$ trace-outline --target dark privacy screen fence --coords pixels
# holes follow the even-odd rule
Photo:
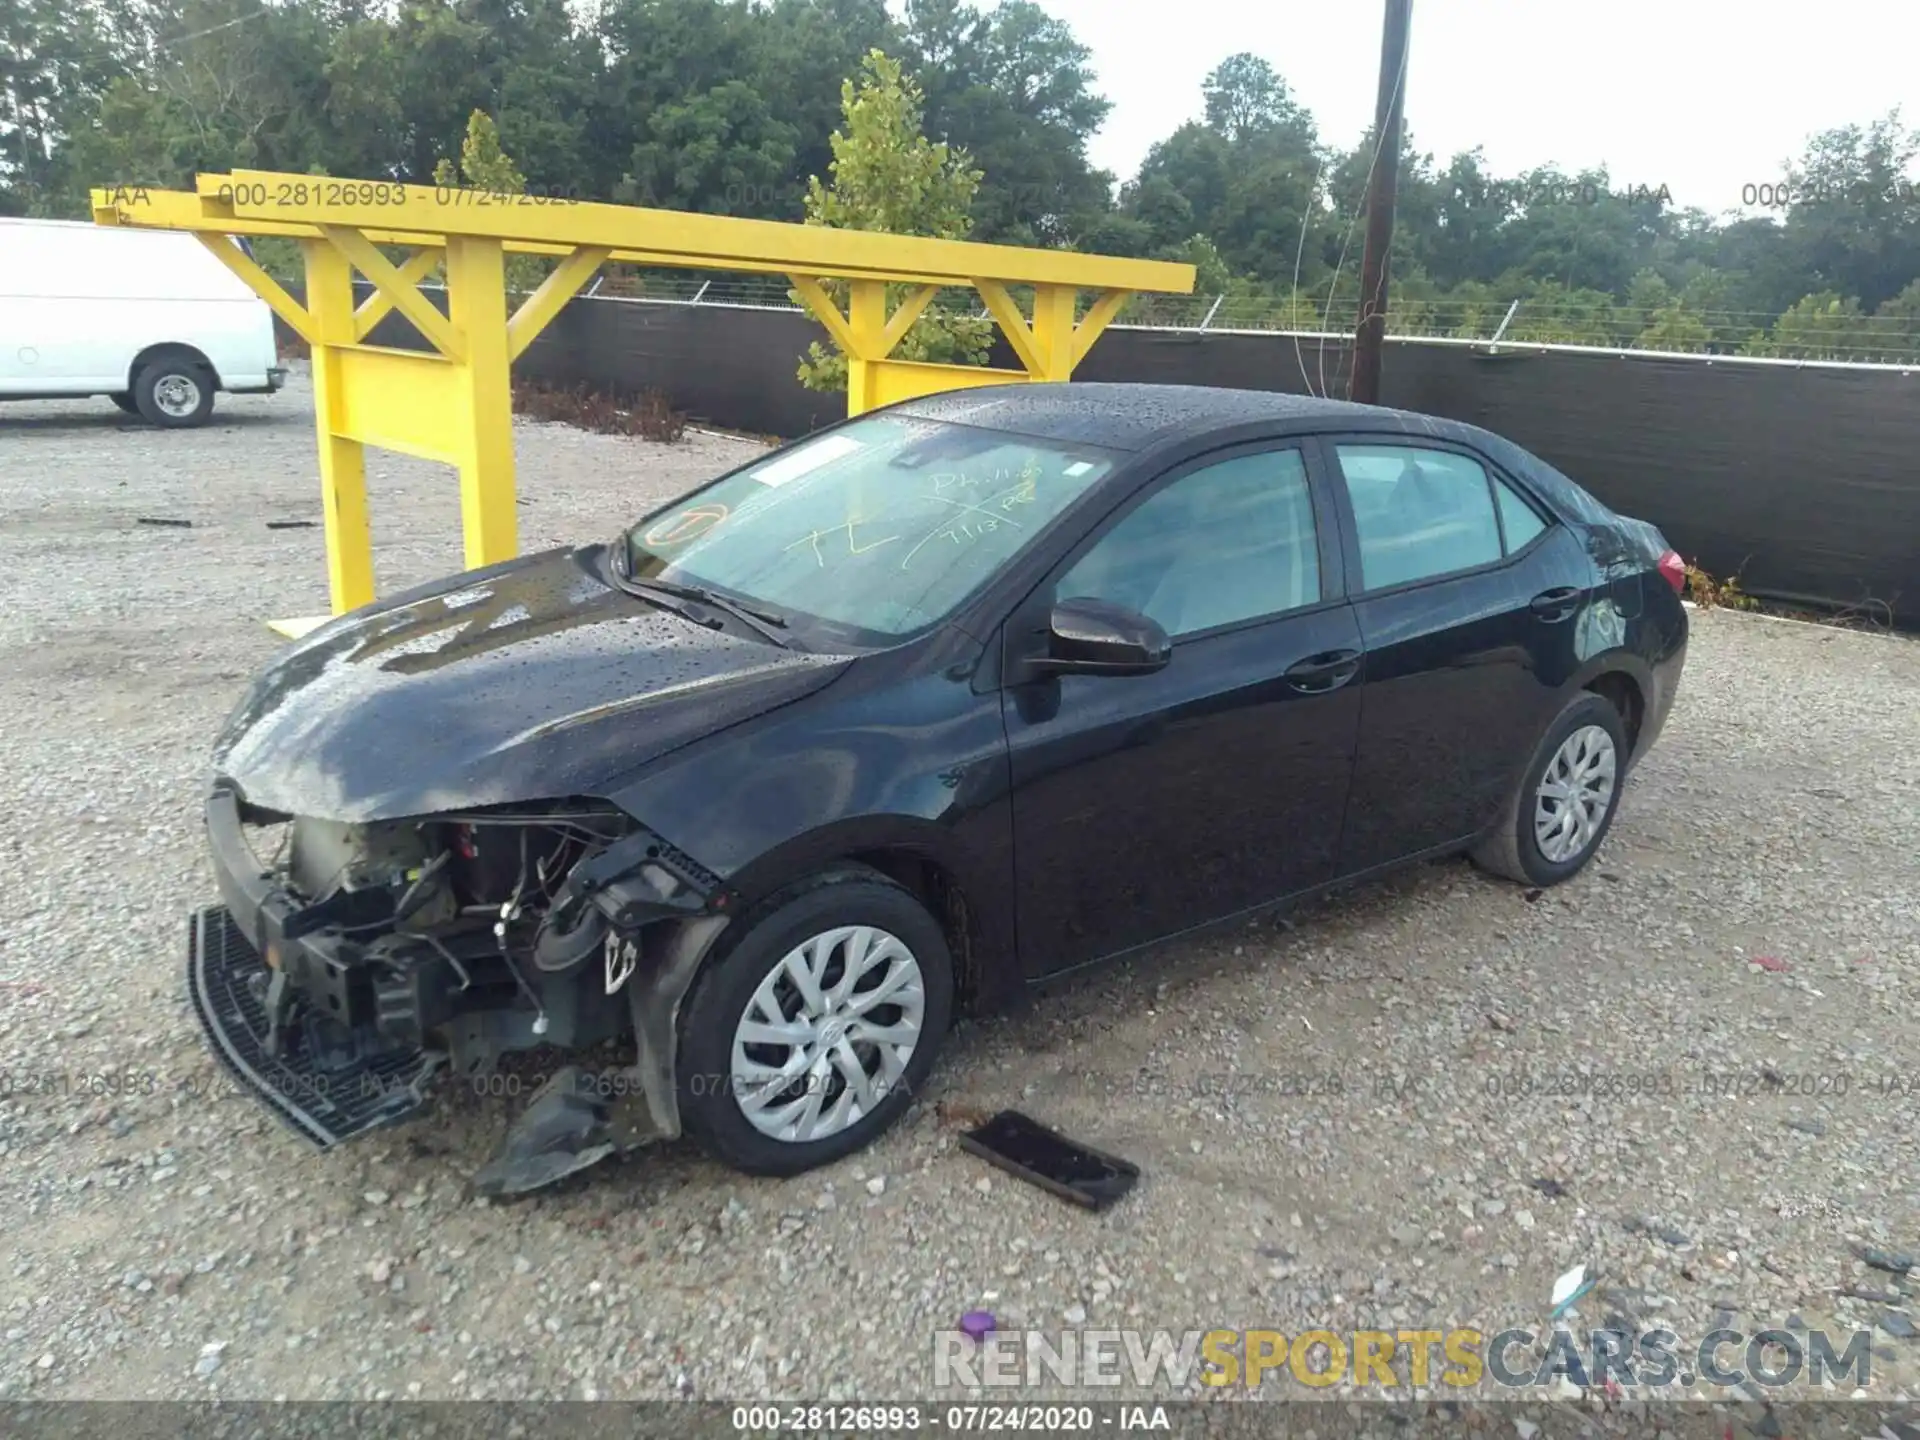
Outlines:
[[[1751,593],[1829,605],[1890,604],[1903,628],[1920,628],[1920,372],[1756,365],[1653,356],[1483,350],[1421,341],[1389,341],[1384,372],[1383,403],[1480,424],[1537,453],[1617,509],[1654,522],[1686,557],[1721,578],[1737,573]],[[797,358],[823,331],[803,312],[716,305],[662,304],[581,298],[571,303],[517,363],[521,377],[559,384],[586,383],[622,394],[659,389],[680,409],[712,425],[792,438],[842,417],[840,397],[807,391],[795,378]],[[1113,328],[1102,337],[1075,372],[1082,381],[1148,381],[1343,394],[1349,367],[1346,346],[1273,334],[1184,332]],[[369,338],[375,344],[422,345],[406,320],[390,315]]]

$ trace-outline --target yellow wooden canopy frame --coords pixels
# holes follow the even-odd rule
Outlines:
[[[511,420],[510,365],[604,262],[784,275],[848,359],[850,416],[920,394],[1015,381],[1065,381],[1131,292],[1192,293],[1196,270],[1186,265],[467,190],[253,171],[197,176],[195,193],[128,187],[92,191],[93,218],[99,224],[191,231],[310,345],[332,613],[341,614],[375,599],[362,447],[369,444],[452,465],[459,475],[466,566],[474,569],[514,557],[518,546]],[[906,362],[887,358],[944,285],[976,289],[1024,368],[1016,370]],[[302,305],[225,236],[286,236],[301,241],[307,280]],[[503,264],[506,252],[557,257],[553,272],[509,314]],[[369,345],[365,339],[382,317],[397,310],[433,347],[426,352]],[[444,264],[448,305],[444,315],[417,287],[436,264]],[[272,622],[276,631],[297,637],[325,618]],[[850,302],[842,313],[821,282],[846,281]],[[1030,321],[1008,290],[1016,284],[1033,288]],[[887,284],[917,287],[888,315]],[[372,296],[355,307],[355,271],[373,286]],[[1077,293],[1084,288],[1098,295],[1076,324]],[[379,247],[407,248],[411,257],[397,265]]]

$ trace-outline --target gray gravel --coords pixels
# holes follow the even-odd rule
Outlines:
[[[1896,640],[1721,613],[1697,614],[1688,676],[1666,737],[1635,780],[1606,850],[1582,880],[1534,899],[1461,863],[1431,865],[1304,912],[1104,971],[1022,1013],[961,1028],[924,1103],[869,1153],[790,1183],[743,1179],[676,1145],[518,1206],[471,1201],[463,1185],[509,1122],[512,1102],[450,1096],[429,1120],[322,1157],[213,1080],[180,981],[186,912],[212,894],[196,809],[207,744],[274,641],[261,620],[325,609],[320,531],[266,529],[269,520],[318,518],[309,393],[299,377],[280,397],[222,399],[212,429],[156,434],[99,402],[19,404],[0,411],[0,804],[0,1095],[0,1395],[62,1397],[887,1397],[931,1394],[931,1333],[982,1307],[1008,1325],[1160,1328],[1544,1326],[1553,1280],[1577,1262],[1601,1279],[1579,1322],[1633,1310],[1696,1338],[1715,1323],[1868,1326],[1911,1307],[1907,1282],[1858,1256],[1920,1249],[1914,1102],[1884,1083],[1920,1081],[1920,647]],[[522,424],[523,547],[594,536],[747,453],[747,442],[696,436],[675,448]],[[1082,1213],[959,1154],[952,1134],[969,1113],[1014,1104],[1143,1166],[1137,1194],[1098,1217]],[[370,459],[382,591],[458,567],[457,501],[451,473],[395,457]],[[1874,1392],[1909,1394],[1919,1342],[1881,1325]],[[1196,1075],[1236,1073],[1234,1095],[1197,1094]],[[141,526],[139,516],[192,519],[191,529]],[[84,1093],[109,1074],[132,1093]]]

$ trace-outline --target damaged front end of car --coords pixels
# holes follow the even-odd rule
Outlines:
[[[679,1001],[727,916],[732,897],[716,876],[614,807],[592,799],[517,804],[355,824],[252,807],[233,784],[219,783],[207,798],[206,820],[222,902],[192,918],[188,984],[215,1057],[294,1131],[323,1149],[409,1118],[424,1107],[437,1076],[471,1084],[490,1075],[507,1053],[546,1047],[573,1057],[632,1039],[634,1063],[599,1074],[570,1063],[536,1096],[497,1157],[475,1177],[482,1194],[532,1190],[619,1151],[680,1133],[674,1078],[674,1024]]]

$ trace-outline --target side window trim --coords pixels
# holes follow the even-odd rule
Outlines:
[[[1503,554],[1504,560],[1511,560],[1523,555],[1540,543],[1560,522],[1550,511],[1545,510],[1526,489],[1489,461],[1482,461],[1491,485],[1495,487],[1494,496],[1496,515],[1500,525]],[[1509,547],[1506,532],[1505,513],[1500,504],[1499,491],[1503,487],[1540,522],[1540,529],[1523,545],[1516,550]]]
[[[1539,501],[1532,491],[1488,457],[1467,444],[1447,438],[1413,436],[1397,431],[1327,431],[1316,436],[1330,500],[1337,511],[1347,597],[1354,600],[1398,593],[1491,572],[1506,567],[1544,542],[1561,523],[1557,515]],[[1502,551],[1498,558],[1475,566],[1373,588],[1365,586],[1354,510],[1338,454],[1342,445],[1411,448],[1454,454],[1478,463],[1487,479]],[[1504,484],[1542,521],[1542,529],[1523,547],[1509,553],[1506,547],[1505,526],[1494,486],[1495,482]]]
[[[1249,456],[1293,450],[1301,456],[1315,531],[1320,596],[1306,605],[1251,617],[1174,637],[1188,643],[1345,603],[1345,577],[1349,567],[1340,539],[1343,532],[1331,493],[1338,485],[1329,484],[1325,458],[1320,452],[1313,435],[1239,441],[1189,456],[1139,484],[1132,493],[1094,523],[1085,536],[1056,561],[1033,591],[1014,609],[1015,614],[1025,613],[1039,601],[1050,601],[1059,582],[1097,545],[1136,510],[1173,484],[1212,466]]]
[[[1490,469],[1483,464],[1481,468],[1488,492],[1488,498],[1493,509],[1501,559],[1504,561],[1512,558],[1513,552],[1508,542],[1506,531],[1506,519],[1501,502],[1499,487]]]

